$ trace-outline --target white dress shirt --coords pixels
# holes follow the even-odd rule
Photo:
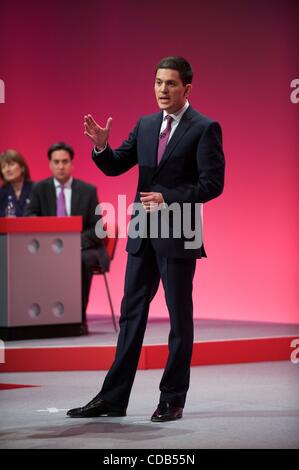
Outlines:
[[[184,113],[185,113],[189,106],[189,103],[187,99],[186,102],[184,106],[178,111],[174,114],[169,114],[172,118],[171,126],[171,130],[168,141],[169,142],[173,135]],[[166,129],[167,123],[167,122],[166,118],[168,114],[164,109],[163,114],[163,118],[160,130],[160,134]]]

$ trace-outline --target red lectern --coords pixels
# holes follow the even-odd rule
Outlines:
[[[35,338],[59,336],[67,336],[79,334],[82,314],[81,301],[81,236],[82,220],[81,216],[75,217],[35,217],[13,218],[0,218],[0,338],[6,340]]]

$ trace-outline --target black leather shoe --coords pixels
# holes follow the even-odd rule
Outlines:
[[[111,405],[106,402],[97,395],[97,396],[86,405],[84,407],[72,409],[67,412],[67,416],[74,418],[81,418],[98,417],[102,416],[103,417],[117,417],[126,416],[126,409]]]
[[[151,418],[152,423],[153,422],[159,422],[174,421],[182,418],[183,414],[183,409],[182,407],[174,406],[168,403],[160,403]]]

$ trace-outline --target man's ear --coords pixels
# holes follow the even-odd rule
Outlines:
[[[187,98],[190,94],[192,90],[192,84],[187,84],[185,90],[185,95]]]

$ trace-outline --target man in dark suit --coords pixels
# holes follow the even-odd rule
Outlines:
[[[120,147],[113,151],[108,144],[108,140],[112,118],[108,120],[105,128],[100,128],[91,115],[85,116],[85,134],[94,142],[93,160],[106,175],[115,176],[123,173],[138,163],[139,169],[139,179],[135,203],[139,202],[149,224],[138,236],[129,235],[127,246],[128,258],[126,271],[124,295],[121,306],[120,330],[115,359],[106,377],[101,390],[93,400],[83,407],[69,410],[68,417],[121,416],[125,415],[142,345],[150,303],[157,291],[161,278],[170,318],[169,356],[160,385],[160,401],[150,420],[160,422],[182,418],[189,383],[193,338],[193,320],[192,287],[197,258],[206,256],[202,243],[188,247],[185,232],[176,238],[174,231],[182,226],[181,220],[176,221],[176,227],[169,227],[169,238],[163,237],[160,230],[166,206],[175,203],[182,209],[182,217],[187,206],[191,215],[191,225],[199,230],[197,205],[208,201],[220,195],[223,191],[225,166],[220,125],[192,108],[187,99],[191,91],[193,73],[190,64],[182,57],[167,57],[160,62],[156,69],[155,92],[160,112],[140,119],[128,138]],[[151,223],[158,208],[159,213],[158,236],[151,237]],[[131,224],[135,223],[135,212]]]
[[[63,142],[59,142],[52,145],[48,151],[49,166],[54,176],[37,183],[33,188],[30,201],[26,211],[26,216],[82,216],[83,228],[81,236],[82,280],[82,334],[88,333],[86,318],[86,311],[92,279],[92,267],[101,266],[105,271],[109,271],[109,258],[102,240],[95,235],[95,226],[99,218],[95,213],[95,209],[99,203],[96,190],[96,187],[78,179],[72,178],[74,151],[71,146]]]

